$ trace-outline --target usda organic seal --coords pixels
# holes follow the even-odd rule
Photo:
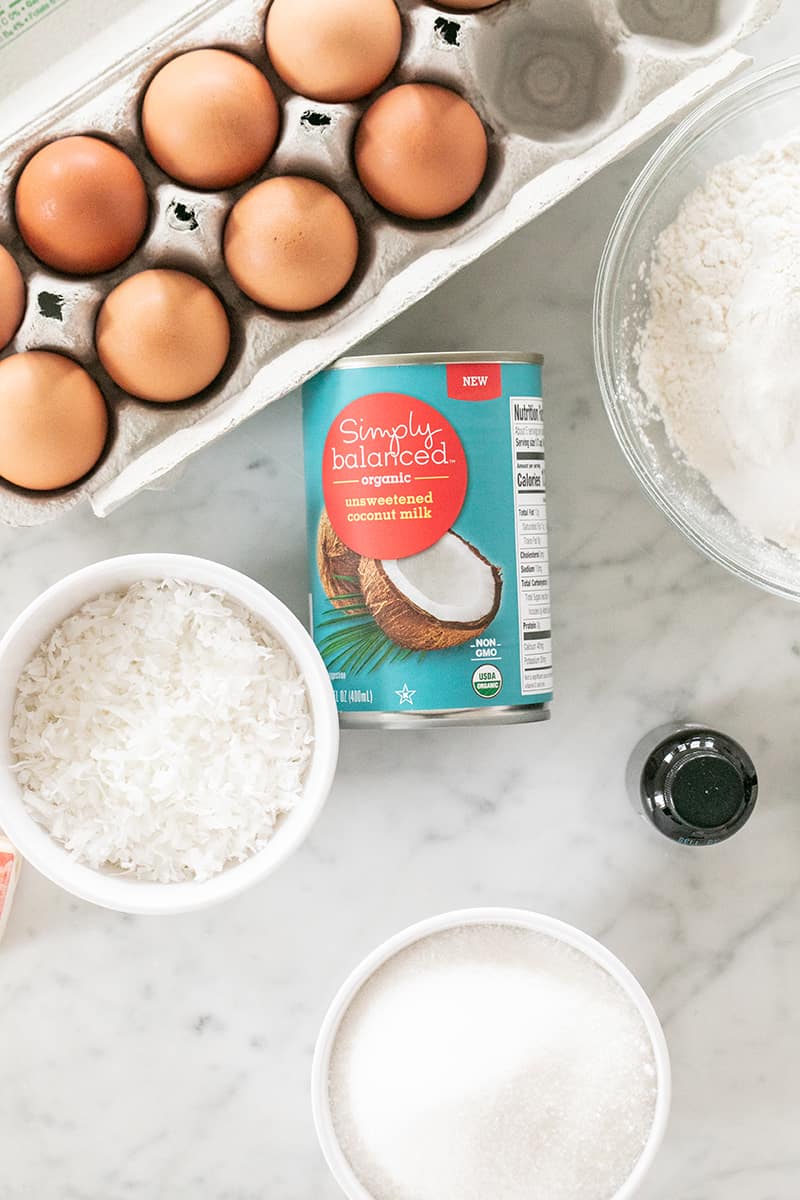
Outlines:
[[[493,699],[499,694],[502,688],[503,680],[501,672],[498,667],[491,665],[477,667],[472,676],[472,686],[477,696],[486,699]]]

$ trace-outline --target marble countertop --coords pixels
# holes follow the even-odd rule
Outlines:
[[[674,1111],[667,1139],[641,1200],[795,1200],[800,1195],[798,941],[800,926],[800,806],[797,799],[800,630],[796,608],[741,584],[696,554],[647,502],[626,468],[606,423],[593,373],[590,314],[593,279],[606,231],[645,154],[643,150],[608,171],[372,339],[369,349],[534,348],[545,354],[557,698],[550,724],[406,733],[346,733],[334,793],[309,842],[275,877],[236,901],[201,915],[160,920],[118,916],[73,900],[30,870],[25,871],[0,959],[0,1197],[4,1200],[332,1200],[339,1194],[317,1150],[309,1104],[310,1055],[325,1008],[344,975],[373,946],[408,923],[445,909],[491,904],[527,907],[571,921],[608,944],[638,975],[663,1019],[674,1066]],[[85,563],[120,552],[173,550],[216,558],[255,576],[304,615],[306,594],[300,424],[297,399],[287,398],[193,461],[170,491],[141,496],[103,523],[84,510],[41,530],[0,531],[0,626],[49,583]],[[705,851],[672,847],[635,816],[623,792],[626,755],[643,732],[676,714],[707,722],[737,735],[758,761],[762,796],[748,829],[728,843]],[[760,64],[800,51],[800,26],[792,3],[750,46]]]

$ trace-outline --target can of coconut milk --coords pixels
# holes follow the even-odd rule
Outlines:
[[[541,356],[469,354],[345,358],[305,385],[303,403],[313,637],[328,668],[343,726],[407,727],[420,723],[509,723],[547,719],[552,695],[551,623],[545,485]]]

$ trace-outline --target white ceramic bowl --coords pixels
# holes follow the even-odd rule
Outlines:
[[[652,1043],[657,1075],[657,1096],[653,1123],[648,1140],[636,1165],[625,1183],[610,1200],[628,1200],[635,1195],[652,1165],[665,1133],[671,1102],[671,1071],[668,1050],[661,1025],[649,999],[630,971],[604,946],[578,929],[556,919],[524,910],[490,907],[461,910],[438,915],[405,929],[381,945],[359,964],[343,984],[329,1008],[318,1037],[313,1061],[311,1086],[313,1115],[319,1141],[329,1168],[348,1200],[380,1200],[369,1193],[355,1175],[337,1140],[330,1105],[328,1086],[331,1056],[340,1024],[357,993],[373,974],[399,951],[432,934],[459,927],[482,924],[502,925],[523,928],[547,935],[575,948],[605,969],[624,991],[642,1017]]]
[[[26,860],[50,880],[84,900],[118,911],[139,914],[170,914],[203,908],[233,896],[268,876],[298,848],[319,816],[332,784],[338,756],[339,732],[336,706],[325,665],[306,630],[282,602],[253,580],[225,566],[199,558],[170,554],[141,554],[104,560],[71,574],[47,590],[19,616],[0,643],[0,824]],[[163,884],[132,879],[121,874],[94,870],[78,863],[27,813],[19,784],[10,768],[9,730],[19,675],[40,644],[61,621],[94,596],[126,587],[142,579],[160,579],[172,577],[220,589],[247,608],[277,636],[295,658],[305,678],[312,713],[315,741],[301,804],[281,818],[269,844],[250,859],[230,867],[207,881]]]

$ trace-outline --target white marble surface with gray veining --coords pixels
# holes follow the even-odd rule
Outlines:
[[[313,1043],[327,1003],[344,975],[375,944],[410,922],[444,909],[487,904],[526,906],[574,922],[612,947],[638,975],[662,1017],[674,1060],[675,1094],[670,1133],[641,1200],[797,1200],[800,1190],[797,1118],[800,1111],[800,739],[800,614],[794,606],[748,588],[698,556],[647,502],[624,466],[603,415],[592,366],[590,309],[594,275],[605,234],[645,152],[615,166],[373,339],[369,349],[532,348],[546,354],[557,699],[550,724],[431,732],[345,734],[336,788],[310,841],[276,876],[245,896],[203,915],[160,920],[121,917],[73,900],[27,870],[0,958],[0,1200],[334,1200],[338,1193],[318,1153],[311,1120],[308,1081]],[[217,558],[260,579],[303,615],[306,589],[299,407],[289,397],[192,462],[170,492],[145,494],[102,524],[83,511],[43,530],[0,531],[0,625],[63,573],[113,553],[169,549]],[[719,726],[742,739],[758,763],[763,794],[749,827],[729,843],[706,851],[671,847],[629,809],[621,784],[625,760],[639,734],[678,713]],[[751,46],[760,64],[800,50],[800,25],[792,1]]]

